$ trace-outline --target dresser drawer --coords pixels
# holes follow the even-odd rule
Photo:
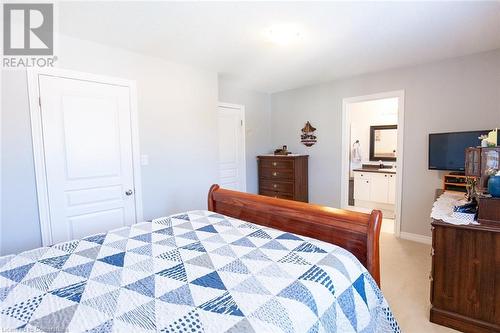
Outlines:
[[[294,163],[294,161],[292,160],[271,159],[270,159],[261,159],[260,162],[260,166],[263,168],[268,168],[287,169],[293,169]]]
[[[261,178],[283,180],[291,180],[294,178],[294,174],[293,169],[286,169],[266,168],[260,168],[260,175],[259,175]]]
[[[289,182],[276,181],[268,180],[261,180],[260,183],[260,187],[262,190],[266,190],[277,191],[277,192],[293,194],[293,192],[294,184]]]
[[[292,194],[290,193],[284,193],[268,190],[261,190],[259,194],[262,195],[277,198],[283,199],[292,200],[294,199]]]

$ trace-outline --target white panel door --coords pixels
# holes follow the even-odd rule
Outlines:
[[[132,150],[130,92],[128,87],[60,77],[41,75],[39,81],[43,142],[50,216],[50,230],[53,243],[78,238],[119,227],[136,223]]]
[[[219,185],[224,188],[241,191],[246,191],[245,158],[245,151],[244,128],[243,123],[244,113],[242,107],[236,106],[225,106],[221,104],[218,109],[218,129],[219,151]]]
[[[372,173],[371,177],[370,197],[370,201],[382,203],[387,203],[388,197],[388,175],[386,174]]]

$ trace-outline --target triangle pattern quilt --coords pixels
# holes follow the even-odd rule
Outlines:
[[[190,211],[75,240],[0,258],[0,323],[4,331],[64,332],[347,332],[401,332],[399,327],[382,293],[370,275],[357,259],[347,251],[332,244],[258,225],[206,211]]]

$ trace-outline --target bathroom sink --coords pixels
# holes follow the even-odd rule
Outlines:
[[[379,168],[378,171],[381,171],[395,173],[396,171],[396,169],[394,168]]]

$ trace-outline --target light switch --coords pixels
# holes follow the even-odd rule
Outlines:
[[[140,158],[141,166],[145,166],[149,165],[149,155],[142,154]]]

